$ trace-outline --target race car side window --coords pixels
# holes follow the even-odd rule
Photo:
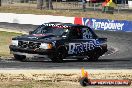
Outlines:
[[[82,35],[80,29],[78,28],[72,28],[69,33],[69,38],[74,39],[82,39]]]
[[[93,35],[91,31],[87,28],[82,28],[83,39],[92,39],[93,37]]]

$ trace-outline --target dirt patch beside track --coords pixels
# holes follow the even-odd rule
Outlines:
[[[64,70],[60,69],[52,70],[24,70],[20,69],[22,70],[0,70],[0,80],[2,81],[6,80],[7,81],[17,81],[15,80],[19,81],[22,80],[20,81],[29,80],[46,80],[56,82],[61,81],[65,81],[78,82],[81,77],[81,70],[74,70],[76,69],[70,70],[66,69]],[[87,70],[90,79],[128,79],[132,80],[132,70],[88,70],[87,68],[86,72]]]
[[[32,82],[37,81],[52,82],[53,84],[57,84],[59,88],[63,85],[63,87],[67,87],[69,84],[73,86],[72,88],[81,88],[81,86],[79,84],[79,80],[81,77],[81,71],[79,70],[61,70],[57,69],[59,70],[0,70],[0,82],[16,82],[31,81],[29,82],[34,81]],[[87,70],[89,75],[89,78],[92,79],[128,79],[132,80],[132,70]],[[124,87],[127,88],[131,88],[132,86],[132,85],[130,86]],[[97,87],[100,88],[104,88],[102,87]],[[109,86],[106,88],[110,88]],[[56,86],[55,88],[57,88]],[[123,86],[122,88],[124,88]],[[59,83],[61,84],[58,84]]]

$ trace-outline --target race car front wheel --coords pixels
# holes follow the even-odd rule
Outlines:
[[[60,63],[64,60],[63,59],[54,57],[55,58],[51,58],[52,62],[55,62]]]
[[[22,55],[20,55],[14,54],[14,58],[17,60],[21,61],[25,61],[26,60],[26,56]]]
[[[56,55],[50,59],[54,62],[58,62],[59,63],[63,62],[63,58],[64,59],[66,55],[66,51],[65,48],[59,48],[57,51]]]

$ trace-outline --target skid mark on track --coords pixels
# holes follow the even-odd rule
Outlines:
[[[110,46],[109,48],[108,46],[108,51],[103,55],[101,56],[105,56],[114,54],[119,51],[118,48],[117,48]]]

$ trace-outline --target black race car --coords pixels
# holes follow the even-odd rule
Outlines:
[[[14,55],[15,59],[22,60],[20,61],[25,61],[30,57],[38,57],[49,58],[54,62],[62,62],[64,58],[74,58],[80,60],[84,60],[82,59],[86,58],[91,61],[97,61],[99,57],[103,55],[106,51],[107,53],[107,38],[99,38],[90,27],[87,26],[74,24],[68,23],[50,22],[52,23],[45,23],[39,26],[36,30],[32,31],[29,32],[29,35],[24,35],[13,38],[12,39],[11,45],[8,47],[10,48],[10,52]]]

